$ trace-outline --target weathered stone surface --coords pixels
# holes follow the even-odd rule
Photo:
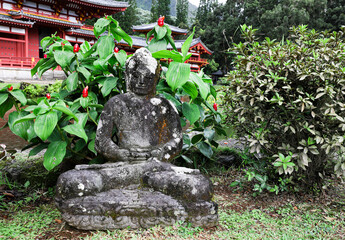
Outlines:
[[[133,57],[129,58],[126,63],[126,76],[128,93],[118,95],[110,99],[106,104],[102,113],[99,121],[95,143],[95,149],[111,162],[124,161],[137,161],[146,160],[151,157],[155,157],[161,160],[167,161],[171,159],[181,151],[182,145],[182,131],[177,110],[172,103],[161,97],[155,96],[156,90],[156,85],[159,75],[159,67],[157,61],[152,57],[150,52],[147,49],[143,48],[136,51]],[[116,131],[113,137],[114,128]]]
[[[213,191],[212,182],[197,170],[177,167],[167,162],[180,152],[182,147],[182,133],[178,112],[168,100],[155,96],[155,87],[159,72],[159,67],[156,61],[147,49],[141,48],[126,63],[126,76],[128,93],[111,98],[105,106],[99,121],[95,144],[96,150],[110,161],[106,164],[96,165],[78,165],[72,170],[60,175],[57,185],[56,204],[66,222],[75,227],[89,230],[94,229],[101,230],[121,228],[145,228],[152,227],[158,224],[165,225],[171,225],[178,221],[187,221],[196,226],[213,226],[218,223],[217,204],[212,201]]]
[[[110,229],[131,227],[132,228],[151,227],[157,224],[168,225],[173,224],[177,221],[187,221],[192,223],[196,226],[213,226],[217,224],[217,204],[211,202],[213,191],[211,183],[197,170],[177,167],[171,164],[158,161],[153,158],[148,161],[139,163],[125,163],[121,162],[113,164],[95,165],[79,165],[74,169],[61,175],[58,182],[56,199],[57,207],[62,213],[64,219],[71,225],[81,229]]]

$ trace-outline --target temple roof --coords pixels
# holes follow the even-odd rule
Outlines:
[[[128,2],[123,2],[111,0],[69,0],[67,1],[74,2],[80,2],[89,3],[95,5],[99,5],[107,7],[117,7],[121,8],[125,7],[125,8],[129,7],[129,6]]]
[[[26,21],[15,19],[14,20],[11,16],[7,15],[0,14],[0,21],[1,23],[5,23],[11,25],[18,25],[16,26],[20,25],[28,27],[32,27],[33,26],[35,22],[31,21]]]
[[[133,26],[133,31],[142,32],[148,32],[153,29],[156,25],[158,23],[149,23],[151,24],[146,24],[135,26]],[[165,25],[169,26],[172,32],[176,34],[184,34],[184,35],[188,33],[188,30],[186,29],[182,29],[175,26],[171,25],[165,23]]]
[[[90,37],[96,38],[95,37],[94,33],[92,29],[88,30],[90,29],[77,29],[71,28],[67,30],[66,31],[67,34],[76,35]]]
[[[129,36],[132,38],[133,42],[133,47],[137,47],[138,48],[147,46],[146,39],[141,37],[135,36]],[[194,46],[198,44],[201,44],[209,54],[212,54],[214,52],[212,51],[206,47],[206,45],[201,41],[200,37],[192,40],[190,47],[192,48]],[[177,49],[181,49],[183,44],[186,41],[184,40],[176,40],[175,43],[175,45]],[[128,45],[127,44],[123,39],[122,41],[121,39],[120,44],[124,45]],[[173,49],[171,45],[169,44],[168,43],[167,49]]]
[[[43,16],[42,15],[27,13],[21,10],[22,11],[16,11],[12,10],[7,12],[15,19],[25,19],[34,20],[38,22],[40,22],[58,25],[67,26],[80,27],[84,25],[80,23],[75,23],[67,20],[63,20],[55,18]]]
[[[95,37],[93,31],[88,29],[75,29],[71,28],[66,31],[67,34],[83,36],[88,37]],[[133,47],[136,48],[147,47],[146,38],[131,35],[130,38],[131,37],[133,41]],[[199,44],[200,45],[205,49],[208,54],[212,54],[213,53],[202,41],[200,37],[192,40],[190,48]],[[181,49],[183,44],[186,40],[175,40],[175,45],[177,49]],[[125,46],[129,45],[123,40],[123,39],[118,43]],[[167,47],[169,49],[173,49],[171,45],[169,43]]]

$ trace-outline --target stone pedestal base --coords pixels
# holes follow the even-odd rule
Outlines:
[[[211,201],[213,191],[211,182],[197,170],[178,167],[151,159],[150,161],[132,164],[121,162],[112,164],[96,165],[78,165],[75,169],[62,174],[58,179],[56,203],[58,208],[62,213],[63,218],[69,225],[86,230],[107,230],[122,228],[148,228],[157,225],[172,225],[178,221],[190,222],[195,226],[216,226],[218,218],[217,210],[217,204]]]

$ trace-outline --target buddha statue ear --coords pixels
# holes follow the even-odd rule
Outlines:
[[[157,59],[157,68],[156,69],[154,78],[155,86],[157,85],[160,77],[160,70],[161,66],[159,61]]]

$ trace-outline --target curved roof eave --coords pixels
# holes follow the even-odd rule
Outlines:
[[[156,25],[156,23],[151,23],[149,24],[145,24],[141,25],[133,26],[133,31],[144,32],[152,30]],[[182,29],[172,25],[165,23],[165,25],[169,26],[172,32],[180,34],[187,34],[188,32],[188,30],[186,29]]]
[[[86,5],[94,5],[103,8],[127,8],[131,5],[128,4],[128,2],[124,2],[109,0],[68,0],[69,2],[78,3],[83,3]]]

